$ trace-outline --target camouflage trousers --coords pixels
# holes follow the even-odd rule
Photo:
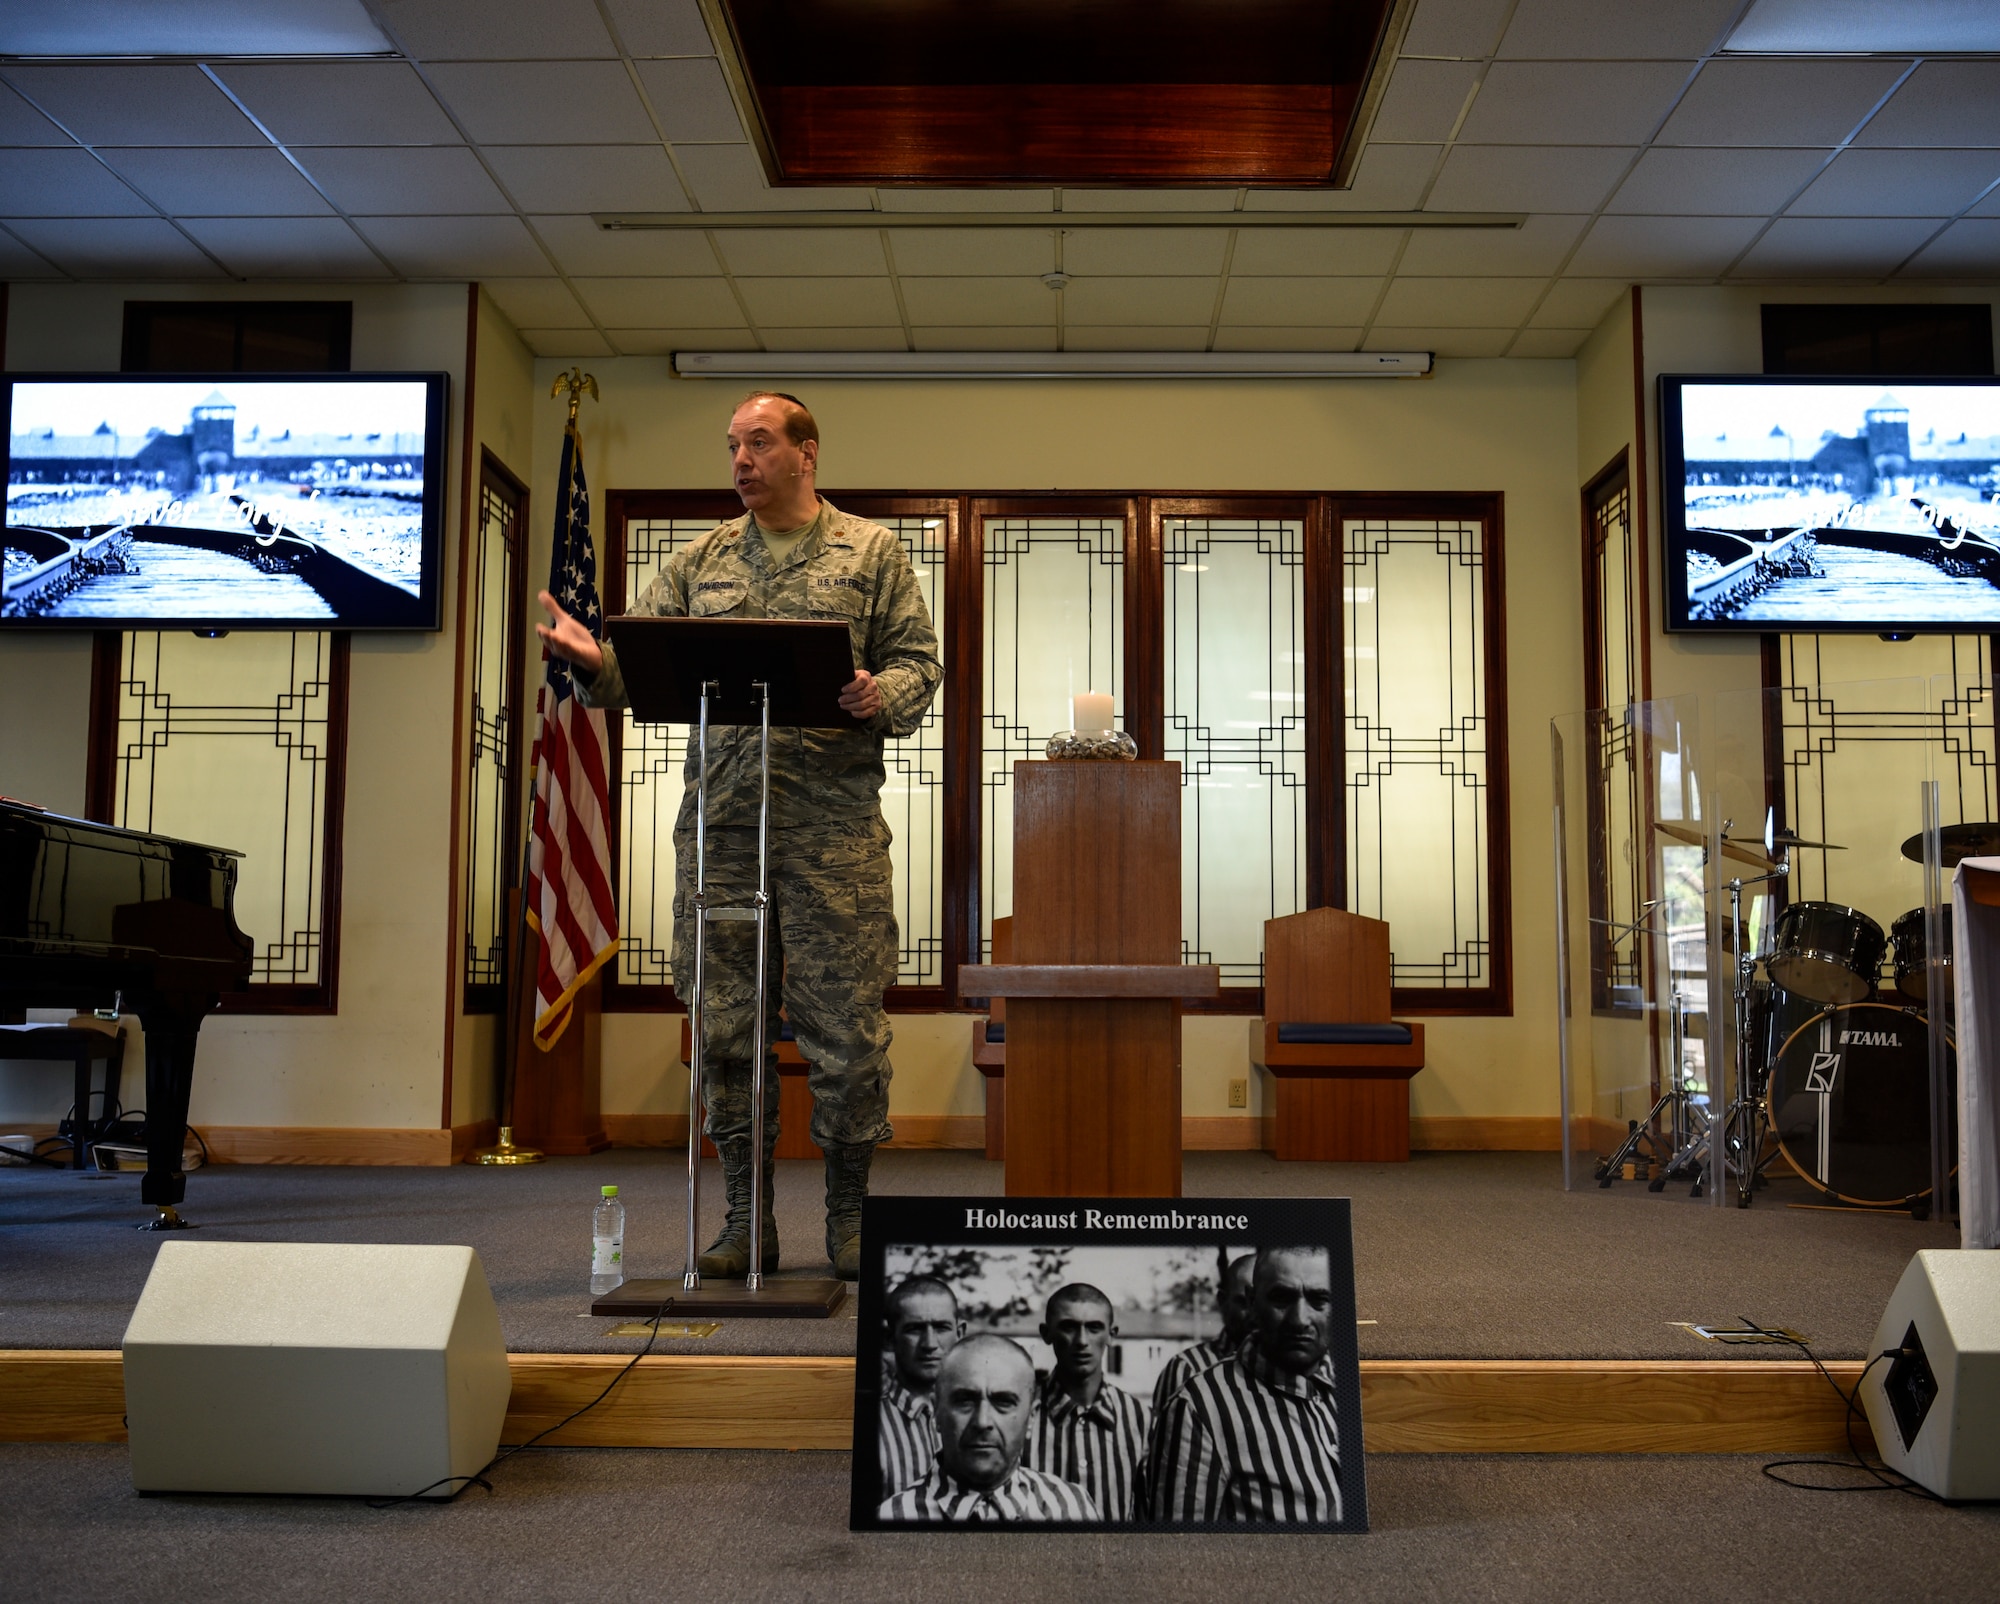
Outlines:
[[[882,996],[896,974],[899,936],[893,901],[890,831],[879,815],[770,830],[767,886],[771,897],[767,983],[765,1123],[767,1141],[775,1140],[780,1107],[776,1052],[782,1006],[809,1067],[808,1084],[815,1102],[810,1134],[823,1147],[872,1144],[889,1138],[890,1030]],[[705,1022],[703,1100],[711,1140],[748,1140],[751,1129],[751,1079],[755,986],[755,925],[746,921],[710,922],[705,953]],[[707,886],[710,907],[749,907],[755,897],[757,864],[755,829],[730,827],[708,831]],[[676,990],[691,999],[694,982],[692,903],[695,871],[692,832],[677,831],[672,964]]]

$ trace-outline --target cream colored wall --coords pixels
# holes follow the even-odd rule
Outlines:
[[[1515,1015],[1429,1020],[1430,1067],[1412,1083],[1417,1115],[1537,1116],[1555,1112],[1551,867],[1546,720],[1581,701],[1576,375],[1571,361],[1443,361],[1429,381],[1202,383],[921,382],[813,383],[806,391],[824,434],[822,486],[837,503],[842,489],[1463,490],[1505,494]],[[727,484],[721,436],[741,386],[675,379],[664,359],[585,359],[601,385],[602,404],[585,403],[585,463],[598,509],[611,489],[714,488]],[[911,1115],[977,1114],[984,1108],[963,1015],[898,1017],[892,1113]],[[685,1078],[670,1058],[679,1018],[614,1014],[604,1020],[603,1104],[608,1113],[685,1113]],[[1257,1115],[1263,1090],[1250,1075],[1245,1020],[1190,1017],[1184,1037],[1184,1112],[1198,1116]],[[562,406],[545,395],[570,358],[536,364],[535,502],[546,508],[559,456]],[[1252,1078],[1251,1108],[1227,1107],[1229,1080]],[[538,530],[534,573],[547,570],[547,532]]]
[[[443,633],[358,635],[352,646],[338,1014],[323,1016],[217,1016],[203,1026],[191,1116],[197,1124],[233,1126],[437,1127],[443,1090],[447,921],[450,907],[450,805],[454,620],[448,602]],[[467,299],[464,285],[409,286],[16,284],[10,292],[7,355],[11,370],[116,371],[125,299],[347,298],[354,302],[353,365],[358,370],[444,370],[453,375],[446,531],[456,531]],[[10,710],[0,757],[0,789],[81,812],[90,652],[88,635],[31,641],[0,634],[0,703]],[[70,1101],[62,1073],[50,1066],[0,1063],[0,1119],[53,1120]],[[456,594],[456,543],[447,538],[444,595]],[[32,713],[17,705],[33,695]]]

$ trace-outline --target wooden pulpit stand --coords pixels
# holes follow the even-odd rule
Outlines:
[[[960,995],[1005,998],[1005,1182],[1007,1196],[1179,1196],[1181,1191],[1180,1009],[1184,1000],[1218,995],[1218,968],[1180,964],[1180,765],[1166,762],[1049,761],[1016,763],[1012,963],[962,967]]]

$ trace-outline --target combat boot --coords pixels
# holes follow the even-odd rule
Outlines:
[[[722,1230],[713,1244],[699,1256],[697,1270],[703,1278],[744,1280],[750,1261],[751,1144],[741,1139],[724,1142],[719,1149],[728,1208]],[[768,1143],[763,1171],[762,1271],[769,1274],[779,1267],[779,1245],[774,1213],[774,1171],[771,1154],[774,1142]]]
[[[874,1144],[831,1146],[825,1149],[826,1205],[826,1250],[839,1278],[849,1281],[859,1280],[862,1208],[867,1192]]]

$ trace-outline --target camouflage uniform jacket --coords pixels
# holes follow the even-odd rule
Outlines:
[[[916,731],[944,677],[935,629],[905,551],[894,533],[822,502],[820,516],[782,562],[775,564],[750,514],[725,523],[673,554],[629,609],[632,615],[839,620],[849,624],[854,662],[874,675],[883,700],[880,712],[851,730],[774,728],[771,737],[771,818],[774,828],[877,815],[884,777],[884,740]],[[719,726],[709,730],[709,826],[756,825],[759,788],[759,730],[752,726]],[[625,685],[608,641],[601,671],[587,682],[579,670],[575,682],[583,705],[610,708],[626,705]],[[698,754],[690,739],[680,828],[691,829]]]

